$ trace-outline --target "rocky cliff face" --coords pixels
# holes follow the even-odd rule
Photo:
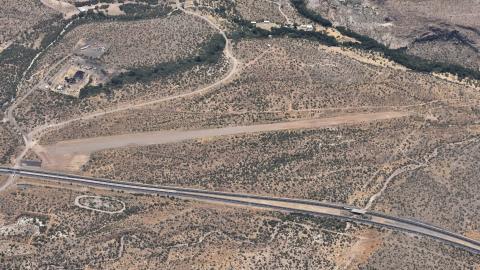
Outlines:
[[[406,48],[410,53],[427,58],[458,64],[463,64],[471,68],[480,68],[480,1],[474,0],[459,0],[453,1],[445,0],[318,0],[308,0],[308,6],[329,20],[335,25],[347,27],[361,34],[367,35],[392,48]]]

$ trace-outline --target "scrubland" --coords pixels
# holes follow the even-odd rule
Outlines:
[[[22,142],[20,137],[14,130],[10,124],[4,123],[0,123],[0,164],[10,164],[10,159],[15,153],[18,149]]]
[[[279,269],[308,268],[330,269],[347,266],[357,268],[385,267],[391,269],[419,267],[423,269],[461,269],[475,267],[480,263],[477,257],[429,239],[417,238],[406,234],[377,229],[362,225],[356,225],[323,217],[313,217],[204,203],[193,202],[163,197],[136,195],[105,191],[93,191],[73,186],[59,188],[59,186],[43,187],[41,180],[21,179],[20,186],[3,193],[0,208],[0,244],[3,248],[0,257],[2,265],[9,269],[35,268],[44,269],[55,267],[111,269],[128,268],[163,268],[226,269],[230,268],[263,269],[275,268]],[[107,196],[126,203],[126,210],[118,215],[91,211],[74,205],[75,198],[87,194]]]
[[[233,81],[220,86],[200,95],[182,98],[124,112],[110,114],[86,121],[79,121],[73,124],[47,134],[44,141],[50,143],[60,140],[128,133],[172,129],[179,129],[243,125],[266,122],[313,117],[322,117],[342,112],[369,111],[417,109],[442,100],[464,100],[475,99],[477,94],[474,89],[438,79],[428,75],[407,71],[400,71],[366,64],[342,54],[331,53],[311,41],[278,38],[274,39],[246,40],[235,44],[234,49],[235,57],[242,62],[240,72]]]
[[[23,6],[8,0],[4,17],[6,28],[0,30],[0,46],[15,37],[16,41],[0,54],[0,106],[5,109],[19,96],[31,92],[13,113],[24,134],[42,125],[66,122],[34,137],[40,145],[54,145],[65,140],[155,131],[219,128],[360,114],[398,112],[407,115],[395,119],[358,122],[314,129],[307,128],[212,137],[165,144],[105,150],[87,156],[88,162],[76,173],[127,181],[286,197],[303,198],[346,204],[424,221],[480,240],[478,167],[480,136],[479,117],[480,93],[477,88],[440,79],[430,74],[390,65],[377,54],[337,47],[303,36],[238,35],[241,20],[312,23],[297,12],[288,1],[181,1],[180,6],[206,18],[232,39],[225,43],[221,34],[206,21],[178,10],[152,19],[146,5],[128,6],[131,17],[116,19],[94,16],[81,19],[40,56],[23,79],[23,73],[34,57],[66,24],[58,14],[30,1]],[[102,269],[141,268],[250,269],[479,269],[480,262],[477,256],[432,239],[321,217],[312,217],[167,198],[88,189],[71,185],[44,187],[45,181],[21,179],[0,194],[0,268],[13,269],[89,268]],[[325,18],[375,39],[392,49],[407,46],[406,53],[478,69],[477,23],[472,16],[476,7],[466,2],[461,5],[438,1],[378,1],[374,4],[310,0],[308,6]],[[41,87],[50,68],[71,56],[81,40],[92,40],[105,44],[105,53],[96,61],[122,78],[79,98],[68,97]],[[21,134],[12,126],[2,122],[0,126],[0,164],[9,164],[22,145]],[[83,195],[110,198],[126,208],[118,213],[105,213],[75,206],[75,198]],[[25,157],[40,160],[41,155],[32,150]]]

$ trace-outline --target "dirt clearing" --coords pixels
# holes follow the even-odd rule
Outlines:
[[[56,0],[41,0],[42,4],[43,4],[48,7],[63,14],[63,15],[65,19],[69,19],[74,15],[78,14],[80,12],[79,11],[74,5],[69,3]]]

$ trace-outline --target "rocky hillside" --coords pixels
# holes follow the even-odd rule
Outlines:
[[[407,48],[408,53],[431,59],[457,64],[476,69],[480,68],[480,21],[479,17],[480,7],[478,1],[462,0],[453,1],[445,0],[427,0],[423,1],[415,0],[308,0],[308,7],[317,12],[338,26],[344,26],[361,34],[369,36],[393,49],[400,48]]]

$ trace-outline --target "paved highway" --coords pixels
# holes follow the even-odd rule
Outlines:
[[[435,226],[431,225],[415,220],[395,217],[380,213],[371,211],[364,211],[351,206],[320,202],[316,201],[262,196],[242,194],[209,191],[194,189],[163,186],[158,186],[127,182],[120,182],[104,179],[93,178],[52,172],[0,167],[0,174],[14,174],[26,177],[37,178],[58,182],[79,184],[93,187],[120,190],[131,192],[153,194],[159,194],[183,198],[237,205],[261,208],[279,211],[301,213],[316,216],[329,216],[336,217],[340,219],[375,225],[419,234],[435,238],[439,240],[465,249],[480,255],[480,242]]]

